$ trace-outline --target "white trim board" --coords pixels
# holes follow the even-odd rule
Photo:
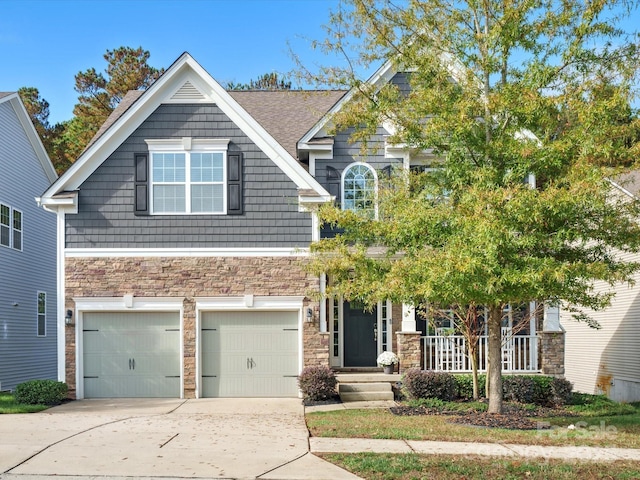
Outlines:
[[[281,248],[150,248],[146,249],[112,248],[69,248],[65,249],[64,254],[65,258],[96,258],[119,257],[305,257],[309,256],[309,248],[286,248]]]

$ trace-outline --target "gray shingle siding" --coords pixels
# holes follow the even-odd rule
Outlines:
[[[409,77],[410,73],[406,72],[397,72],[389,82],[399,87],[400,91],[405,94],[409,93],[411,89],[408,76]]]
[[[385,158],[385,138],[388,134],[384,129],[380,127],[377,132],[376,137],[370,140],[369,145],[369,152],[364,155],[360,152],[361,143],[349,143],[349,136],[352,130],[337,133],[334,138],[333,158],[328,160],[316,160],[316,170],[315,175],[318,182],[327,189],[329,189],[329,183],[327,177],[327,167],[335,168],[341,174],[348,165],[355,162],[365,162],[377,170],[379,175],[381,170],[391,165],[392,166],[402,165],[402,159],[391,159]]]
[[[176,105],[170,104],[161,106],[80,186],[78,215],[67,215],[66,247],[71,248],[202,248],[261,247],[306,247],[311,241],[311,219],[309,214],[298,212],[297,191],[296,185],[215,105],[207,104]],[[145,139],[182,137],[203,138],[230,138],[229,151],[242,151],[244,158],[244,214],[235,216],[213,215],[134,216],[134,154],[148,151]]]

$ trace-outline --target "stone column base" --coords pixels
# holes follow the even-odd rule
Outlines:
[[[398,350],[397,354],[399,358],[399,372],[403,373],[407,370],[413,368],[421,368],[421,332],[397,332],[397,342]]]
[[[538,332],[539,340],[539,350],[541,371],[543,375],[558,376],[564,376],[565,370],[564,364],[565,342],[565,332],[561,331],[545,331]]]

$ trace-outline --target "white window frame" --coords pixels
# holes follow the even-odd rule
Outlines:
[[[341,177],[341,206],[343,210],[351,210],[355,212],[364,211],[356,208],[354,209],[346,208],[345,201],[345,182],[347,173],[353,168],[359,166],[363,166],[369,170],[373,174],[374,184],[374,213],[373,218],[376,219],[378,218],[378,207],[377,203],[378,189],[378,176],[376,170],[372,166],[365,162],[353,162],[346,167],[343,171]]]
[[[36,337],[47,337],[47,327],[46,323],[47,315],[47,296],[46,292],[42,291],[37,291],[36,302]],[[44,297],[44,311],[40,313],[40,297],[42,294]],[[42,317],[43,332],[45,333],[40,334],[40,321]]]
[[[0,224],[0,228],[7,228],[9,232],[8,233],[8,245],[0,243],[0,246],[7,248],[11,248],[18,251],[22,251],[24,243],[24,226],[24,215],[22,211],[11,207],[8,203],[0,202],[0,207],[6,207],[9,211],[9,225]],[[20,214],[20,227],[18,230],[15,226],[15,214],[16,212]],[[20,246],[15,248],[15,236],[18,231],[20,234]]]
[[[145,139],[149,152],[149,211],[150,215],[164,216],[171,215],[226,215],[228,202],[227,194],[227,155],[229,139],[208,138],[202,139],[196,139],[189,137],[167,139]],[[185,153],[185,182],[176,182],[185,186],[185,212],[154,212],[154,186],[163,183],[154,183],[153,176],[153,154],[167,153]],[[207,182],[207,184],[222,184],[222,210],[210,212],[191,212],[191,187],[200,183],[191,181],[191,153],[222,153],[223,178],[221,182]]]

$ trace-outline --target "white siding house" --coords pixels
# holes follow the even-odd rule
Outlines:
[[[56,283],[56,216],[38,207],[35,200],[57,177],[52,165],[17,93],[0,93],[0,191],[0,390],[13,390],[17,384],[32,379],[57,379],[57,335],[56,316],[57,306]]]
[[[615,287],[616,294],[610,307],[598,312],[586,312],[600,324],[601,329],[594,329],[583,323],[574,321],[568,312],[564,311],[560,314],[562,325],[566,331],[565,340],[565,377],[573,383],[576,391],[592,394],[604,394],[614,400],[627,402],[640,401],[640,272],[635,277],[635,285],[622,284]],[[640,186],[640,174],[636,172],[623,181],[624,187],[619,187],[625,194],[636,197]],[[640,261],[640,255],[628,255],[623,258],[629,261]],[[597,284],[596,289],[607,290],[607,284]]]

